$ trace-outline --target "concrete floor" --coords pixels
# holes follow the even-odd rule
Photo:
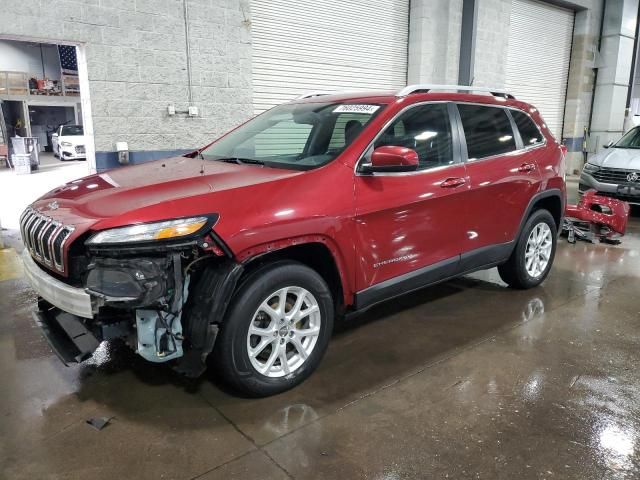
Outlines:
[[[526,292],[506,289],[493,270],[443,284],[386,304],[339,328],[318,371],[302,386],[273,398],[251,400],[235,397],[220,387],[212,374],[197,385],[185,384],[167,369],[145,363],[127,351],[105,344],[92,361],[66,369],[49,350],[29,315],[35,298],[8,249],[0,260],[0,479],[161,479],[298,479],[513,478],[640,479],[640,220],[637,213],[621,246],[560,243],[554,268],[543,286]],[[106,429],[98,432],[85,423],[88,418],[113,417]],[[13,232],[7,243],[17,243]]]

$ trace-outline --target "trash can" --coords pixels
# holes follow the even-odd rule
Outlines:
[[[11,158],[16,174],[29,174],[33,171],[31,159],[31,154],[12,154]]]
[[[30,162],[32,169],[37,170],[39,166],[38,143],[38,139],[35,137],[11,137],[12,145],[13,155],[22,155],[26,154],[30,155]]]

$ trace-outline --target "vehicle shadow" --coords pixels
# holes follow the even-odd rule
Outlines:
[[[456,297],[467,294],[472,290],[502,293],[506,288],[494,283],[465,277],[422,289],[379,304],[358,315],[336,318],[329,352],[323,361],[343,365],[353,360],[362,366],[364,362],[371,362],[378,356],[387,357],[392,354],[400,361],[405,356],[393,351],[399,344],[404,352],[417,342],[427,355],[420,357],[411,356],[413,360],[428,360],[430,356],[480,338],[506,325],[522,321],[523,308],[514,307],[514,315],[502,315],[500,321],[479,325],[461,313]],[[81,380],[96,375],[108,376],[128,370],[136,376],[137,380],[148,385],[170,384],[196,394],[202,384],[212,382],[222,391],[231,395],[242,397],[236,392],[228,389],[218,378],[215,366],[210,364],[206,373],[198,379],[190,379],[176,373],[167,364],[153,364],[136,355],[134,351],[122,341],[115,340],[102,343],[92,358],[82,363],[79,370]],[[440,338],[438,345],[431,345],[429,349],[423,342],[430,338]],[[452,328],[468,330],[469,335],[453,335]],[[408,329],[419,335],[407,337]],[[449,336],[451,340],[443,343],[442,336]],[[358,358],[359,353],[353,349],[358,349],[365,357]],[[407,367],[420,363],[411,361]],[[404,332],[396,338],[396,332]],[[478,318],[477,311],[473,320]]]
[[[114,414],[128,416],[133,406],[128,395],[113,394],[110,388],[128,388],[142,396],[151,386],[159,402],[167,395],[176,395],[201,397],[258,442],[267,442],[384,387],[425,369],[439,361],[493,336],[498,332],[539,317],[544,314],[546,302],[553,302],[542,287],[524,292],[510,290],[496,283],[476,278],[465,277],[420,290],[379,305],[356,317],[337,322],[333,337],[326,355],[317,371],[303,384],[283,394],[261,399],[249,399],[229,390],[219,379],[214,365],[198,380],[185,379],[166,366],[150,364],[137,356],[127,347],[115,341],[103,344],[92,360],[80,366],[78,397],[82,400],[94,399],[107,405]]]

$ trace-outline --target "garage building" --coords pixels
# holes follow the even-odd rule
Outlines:
[[[118,165],[115,142],[126,142],[133,163],[182,152],[207,143],[234,125],[274,105],[311,90],[338,90],[362,88],[396,89],[408,83],[454,84],[471,82],[478,86],[506,87],[519,97],[538,106],[556,136],[569,147],[569,172],[578,171],[587,155],[623,132],[624,124],[601,119],[624,118],[636,30],[618,20],[633,11],[635,2],[612,2],[605,11],[603,0],[550,1],[526,0],[426,1],[387,0],[340,2],[268,2],[264,0],[212,2],[161,0],[157,2],[101,2],[97,6],[69,0],[62,9],[32,9],[10,2],[3,2],[6,21],[0,27],[0,38],[22,41],[44,41],[78,46],[80,80],[85,86],[87,107],[81,114],[94,142],[87,146],[90,167],[100,170]],[[616,71],[617,79],[598,78],[600,93],[595,90],[596,71]],[[34,21],[41,27],[36,40],[28,29]],[[613,29],[600,39],[601,24]],[[473,77],[459,75],[471,65]],[[606,48],[607,56],[595,53]],[[626,87],[619,81],[626,78]]]
[[[631,209],[625,236],[605,242],[573,242],[552,233],[562,226],[563,200],[575,205],[587,188],[576,175],[590,159],[594,179],[618,175],[623,188],[606,194],[631,194],[640,172],[593,164],[607,155],[630,163],[640,146],[620,149],[607,146],[640,120],[639,0],[0,0],[0,479],[178,479],[182,480],[401,479],[640,479],[640,307],[640,227],[638,207]],[[324,151],[307,164],[297,163],[315,141],[307,134],[317,126],[317,105],[291,108],[245,151],[278,149],[291,168],[272,169],[234,147],[214,157],[171,158],[207,144],[246,120],[307,93],[374,89],[394,92],[416,83],[451,91],[462,85],[502,89],[537,107],[545,121],[504,109],[505,94],[484,88],[487,105],[420,105],[399,120],[381,117],[377,169],[333,161],[376,115],[391,113],[376,105],[330,104],[331,130],[320,128]],[[267,398],[249,398],[219,380],[231,369],[244,381],[294,382],[308,358],[319,368],[302,383]],[[9,138],[36,137],[41,165],[29,175],[3,167]],[[514,273],[533,268],[541,285],[521,290]],[[65,363],[59,362],[42,333],[57,330]],[[67,162],[53,157],[66,133]],[[315,337],[331,343],[320,363]],[[545,126],[565,145],[562,149],[541,133]],[[308,328],[295,329],[295,318],[308,319]],[[435,279],[431,287],[421,289],[420,277]],[[587,213],[600,216],[611,213],[599,206]],[[321,224],[327,236],[307,231]],[[141,168],[123,168],[160,159]],[[61,185],[51,196],[31,202]],[[331,244],[340,235],[341,250]]]

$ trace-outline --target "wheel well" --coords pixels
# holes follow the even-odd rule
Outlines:
[[[341,278],[334,258],[327,246],[321,243],[308,243],[290,246],[261,255],[250,260],[246,266],[239,283],[248,275],[260,267],[268,263],[279,260],[293,260],[301,263],[316,271],[325,281],[329,287],[334,299],[334,303],[338,312],[343,305],[343,292]]]
[[[541,209],[545,209],[549,211],[553,217],[558,231],[560,230],[561,226],[561,222],[563,214],[562,209],[562,203],[560,197],[552,195],[541,199],[535,202],[530,212],[530,214],[537,210]]]

